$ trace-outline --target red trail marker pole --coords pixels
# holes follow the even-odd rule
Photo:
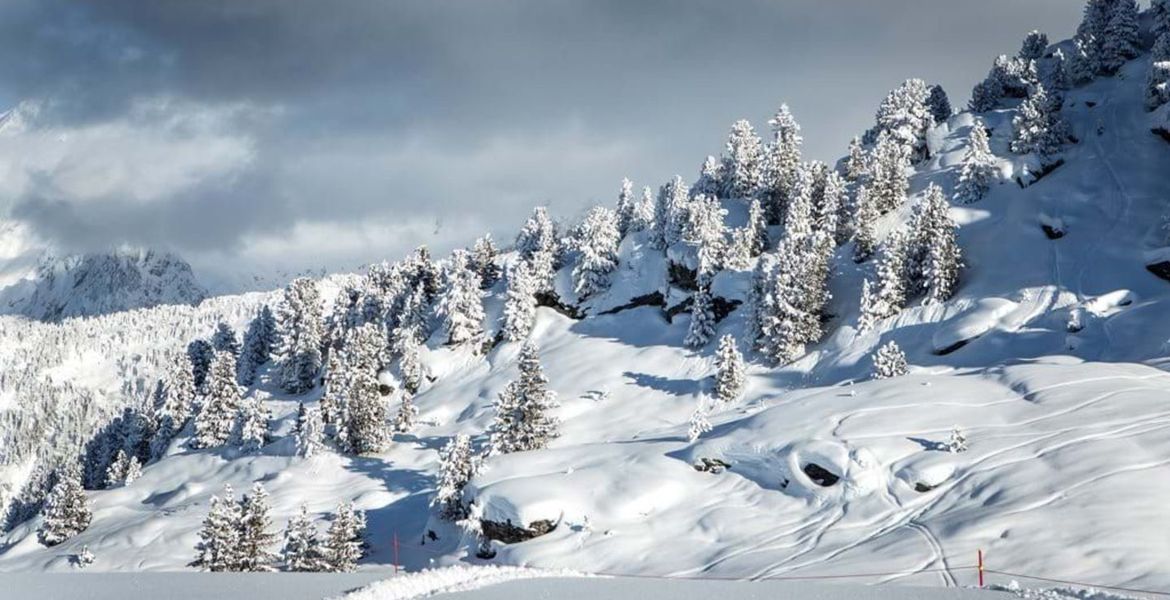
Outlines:
[[[978,551],[978,584],[980,588],[984,588],[984,564],[983,553],[980,548]]]
[[[398,573],[398,533],[396,530],[394,533],[394,574],[397,575]],[[979,572],[979,580],[982,581],[983,579],[983,572],[981,569]],[[980,582],[979,586],[983,586],[982,582]]]

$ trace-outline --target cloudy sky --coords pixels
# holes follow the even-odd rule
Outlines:
[[[728,0],[508,0],[199,0],[3,0],[0,4],[0,107],[23,106],[0,132],[0,215],[58,251],[84,251],[124,244],[166,247],[188,258],[206,282],[227,282],[242,273],[270,274],[311,268],[344,269],[400,255],[424,242],[442,253],[487,231],[508,239],[534,204],[546,204],[567,220],[591,203],[613,201],[621,176],[654,187],[676,173],[693,178],[705,155],[718,153],[732,121],[749,117],[759,130],[781,102],[787,102],[804,128],[806,156],[830,161],[841,154],[850,138],[868,126],[883,94],[909,76],[943,84],[958,105],[999,53],[1015,53],[1025,32],[1038,27],[1057,39],[1069,36],[1079,18],[1081,0]]]

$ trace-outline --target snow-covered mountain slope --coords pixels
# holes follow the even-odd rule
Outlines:
[[[878,573],[870,581],[947,585],[970,584],[977,550],[985,550],[990,568],[1024,574],[1154,588],[1169,587],[1170,515],[1160,500],[1170,489],[1170,376],[1165,370],[1170,284],[1145,268],[1166,255],[1160,221],[1170,194],[1170,144],[1150,132],[1153,116],[1142,107],[1148,52],[1124,65],[1116,76],[1102,77],[1065,93],[1062,112],[1078,142],[1064,147],[1061,166],[1024,188],[1026,162],[1008,151],[1014,106],[983,114],[1004,180],[976,204],[951,207],[966,265],[956,295],[944,303],[910,306],[864,333],[857,328],[861,280],[873,274],[873,261],[855,264],[848,244],[836,253],[827,336],[794,363],[778,367],[753,359],[743,399],[726,403],[710,399],[714,344],[695,351],[683,347],[690,316],[669,317],[660,304],[677,305],[677,288],[654,300],[669,272],[662,252],[648,248],[644,233],[626,237],[611,287],[574,311],[540,308],[531,336],[560,405],[561,435],[548,449],[491,457],[465,492],[489,521],[524,525],[545,519],[557,527],[525,543],[497,544],[492,562],[605,573],[751,578]],[[262,482],[272,496],[274,521],[282,525],[303,503],[318,517],[348,499],[368,514],[370,550],[364,568],[383,568],[398,555],[408,570],[456,562],[474,562],[475,541],[427,507],[436,485],[437,450],[455,434],[469,434],[482,446],[496,396],[515,377],[519,343],[451,348],[436,334],[421,357],[432,378],[415,398],[420,422],[380,454],[355,457],[329,451],[308,460],[294,456],[291,432],[298,402],[317,403],[320,387],[299,397],[280,392],[270,366],[248,394],[265,399],[274,413],[274,441],[257,454],[187,448],[190,427],[164,456],[127,487],[90,493],[95,520],[86,531],[49,550],[36,542],[37,517],[0,537],[0,570],[68,570],[70,557],[86,546],[97,556],[93,570],[175,570],[187,568],[212,493]],[[930,132],[932,158],[916,167],[908,203],[882,219],[881,237],[905,221],[931,182],[951,191],[975,115],[960,112]],[[207,331],[215,317],[203,304],[198,328],[185,315],[138,311],[84,321],[108,345],[139,318],[171,330],[170,348]],[[873,352],[895,340],[913,365],[909,375],[871,382]],[[27,371],[97,381],[98,366],[84,358],[46,360]],[[710,289],[729,304],[746,299],[750,269],[720,271]],[[259,304],[224,296],[219,308],[237,329]],[[713,430],[690,442],[687,422],[699,404],[709,407]],[[746,340],[747,311],[739,307],[718,324],[718,331]],[[83,335],[62,325],[26,324],[18,335]],[[941,448],[955,424],[966,432],[970,449],[953,454]],[[502,283],[484,299],[490,329],[502,311]],[[731,465],[723,470],[697,469],[706,458]],[[568,266],[556,281],[562,297],[568,297]],[[114,394],[117,376],[93,384]],[[322,297],[333,298],[337,280],[325,284]]]
[[[104,253],[91,253],[59,257],[43,253],[35,267],[0,291],[0,299],[4,312],[24,315],[38,320],[57,321],[72,317],[91,316],[167,304],[197,304],[208,295],[197,282],[190,266],[177,255],[149,250],[120,249]],[[18,260],[7,264],[14,273],[19,267],[18,262],[28,262],[22,253]]]

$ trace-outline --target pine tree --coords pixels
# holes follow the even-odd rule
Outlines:
[[[1139,56],[1139,23],[1138,8],[1135,0],[1112,0],[1109,11],[1109,17],[1101,37],[1100,52],[1101,69],[1106,73],[1115,73],[1126,61]]]
[[[749,243],[750,241],[749,252],[751,257],[756,257],[768,250],[770,244],[768,234],[766,216],[762,206],[759,200],[753,200],[749,208],[747,228]]]
[[[452,522],[467,518],[467,509],[462,500],[463,488],[478,473],[481,459],[472,452],[470,436],[459,434],[450,440],[440,451],[439,482],[435,496],[431,499],[431,506],[437,508],[439,517]]]
[[[192,565],[207,571],[216,572],[233,571],[237,570],[240,562],[239,543],[241,524],[241,513],[239,505],[235,501],[233,491],[230,485],[225,485],[223,497],[211,496],[209,514],[203,522],[203,527],[199,533],[200,541],[196,546],[197,555]]]
[[[695,184],[691,186],[691,195],[713,195],[719,197],[724,188],[722,172],[722,165],[716,157],[708,155],[705,160],[701,168],[699,177]]]
[[[302,402],[299,407],[295,431],[296,451],[297,455],[308,458],[317,455],[323,447],[323,426],[320,409],[307,409]]]
[[[724,218],[727,212],[715,198],[710,196],[699,196],[691,200],[681,240],[697,249],[699,276],[713,276],[722,266],[722,257],[724,253],[726,230],[724,224]]]
[[[446,282],[436,304],[436,314],[441,318],[448,337],[447,343],[453,345],[466,344],[477,344],[482,341],[484,312],[480,275],[471,267],[469,254],[465,250],[457,249],[452,254],[447,270]]]
[[[701,276],[697,291],[692,295],[691,318],[687,335],[683,343],[688,347],[695,349],[701,348],[706,345],[715,333],[715,318],[710,291],[710,284],[705,276]]]
[[[968,136],[967,146],[956,188],[956,200],[962,204],[968,204],[976,202],[982,198],[989,188],[991,183],[998,177],[998,169],[996,157],[991,152],[987,134],[984,124],[980,119],[975,119]]]
[[[965,435],[958,425],[954,425],[952,429],[948,441],[945,446],[948,452],[955,453],[965,452],[968,448],[967,440]]]
[[[237,564],[235,570],[245,572],[262,572],[274,570],[273,564],[278,556],[270,549],[277,541],[277,533],[269,531],[272,524],[267,490],[257,481],[249,494],[245,495],[241,501],[239,511],[240,515],[236,551]]]
[[[319,292],[315,283],[307,278],[296,278],[285,288],[283,301],[276,314],[276,323],[279,341],[276,351],[277,361],[281,369],[279,382],[285,391],[295,394],[303,393],[313,388],[320,373],[322,364],[321,350],[323,337],[323,325]]]
[[[1157,39],[1170,32],[1170,3],[1166,0],[1151,0],[1148,11],[1151,23],[1150,28],[1152,36]]]
[[[200,411],[195,420],[195,433],[194,446],[200,448],[209,448],[221,446],[228,442],[232,434],[236,416],[242,401],[242,394],[235,378],[234,357],[226,352],[218,352],[215,356],[208,378],[206,394]]]
[[[355,512],[352,504],[343,502],[339,505],[328,530],[322,553],[328,570],[332,572],[351,572],[355,570],[357,561],[361,558],[364,533],[364,518]]]
[[[472,269],[480,276],[481,289],[487,290],[494,286],[499,279],[501,271],[497,261],[498,252],[491,235],[487,234],[476,240],[472,250],[470,261]]]
[[[413,403],[413,399],[411,393],[403,393],[401,399],[400,405],[395,418],[393,429],[395,432],[406,433],[412,429],[418,416],[418,409]]]
[[[129,485],[142,476],[142,467],[137,456],[131,456],[127,463],[125,474],[123,481],[123,485]]]
[[[270,413],[265,402],[259,396],[247,399],[243,399],[240,403],[233,430],[232,442],[245,452],[258,452],[267,442],[270,417]]]
[[[1151,63],[1147,78],[1145,99],[1146,109],[1153,110],[1170,100],[1170,34],[1164,34],[1157,38],[1151,53]]]
[[[503,331],[507,340],[513,342],[525,340],[531,331],[535,321],[536,302],[534,285],[531,268],[526,261],[518,260],[512,264],[507,273],[507,285],[503,321]]]
[[[1084,8],[1082,23],[1078,24],[1077,34],[1078,38],[1095,40],[1094,45],[1099,45],[1106,35],[1105,31],[1117,0],[1088,0]],[[1100,53],[1100,48],[1093,48],[1090,53]]]
[[[421,387],[423,380],[423,371],[421,362],[419,345],[407,335],[398,346],[398,352],[400,356],[399,371],[404,390],[411,395],[417,394]]]
[[[1057,92],[1063,92],[1068,90],[1072,87],[1068,73],[1068,59],[1066,53],[1059,48],[1053,52],[1052,60],[1044,78],[1041,81],[1046,88]]]
[[[905,200],[909,184],[907,169],[909,165],[909,153],[905,146],[883,132],[878,138],[871,167],[871,182],[869,187],[870,199],[874,202],[879,214],[884,214],[900,206]]]
[[[635,209],[630,225],[630,231],[647,231],[652,230],[654,223],[655,202],[653,191],[649,186],[643,187],[641,199],[636,202]]]
[[[276,324],[274,315],[266,303],[260,309],[249,325],[244,335],[241,353],[237,362],[237,377],[240,384],[245,385],[252,385],[255,381],[258,368],[269,361],[274,347],[276,334]]]
[[[616,208],[616,213],[617,225],[620,237],[624,238],[629,233],[633,231],[632,225],[638,220],[637,215],[637,206],[638,200],[634,197],[633,182],[627,178],[623,178],[621,184],[621,190],[618,197]]]
[[[863,314],[870,323],[896,314],[905,306],[908,286],[906,280],[907,240],[905,231],[898,229],[889,235],[881,248],[881,255],[877,265],[878,288],[873,296],[874,302],[863,309]]]
[[[515,249],[524,259],[532,259],[538,252],[549,252],[556,255],[557,237],[556,228],[548,214],[546,207],[541,206],[534,209],[532,214],[525,223],[518,235],[515,244]]]
[[[833,247],[846,241],[847,226],[844,217],[845,207],[848,202],[848,191],[845,179],[838,173],[832,170],[825,172],[821,193],[820,201],[815,208],[815,220],[817,230],[831,241]]]
[[[818,163],[803,163],[798,170],[786,214],[784,225],[783,240],[789,243],[790,247],[794,244],[801,244],[812,234],[814,225],[814,207],[816,200]]]
[[[1047,49],[1049,43],[1047,35],[1037,30],[1033,30],[1027,34],[1022,43],[1022,47],[1017,56],[1024,60],[1040,60],[1044,55]]]
[[[905,355],[895,342],[890,341],[878,349],[873,358],[873,379],[887,379],[901,376],[908,373],[908,367]]]
[[[860,138],[855,136],[850,143],[845,168],[845,175],[847,180],[854,183],[860,182],[868,177],[868,168],[870,160]]]
[[[124,450],[119,450],[114,460],[110,465],[107,471],[105,481],[105,488],[110,489],[120,487],[125,484],[129,462],[129,458]]]
[[[723,181],[724,185],[723,196],[727,198],[736,198],[749,199],[755,196],[761,186],[763,174],[763,148],[760,140],[748,120],[738,120],[733,125],[726,145],[723,163]]]
[[[37,533],[39,542],[48,547],[54,546],[82,532],[91,524],[92,516],[85,492],[82,487],[78,467],[70,466],[62,472],[46,497],[42,510],[42,522]]]
[[[210,343],[205,340],[197,339],[189,343],[187,347],[187,355],[191,365],[193,379],[196,389],[202,390],[206,382],[206,378],[212,361],[214,356],[214,350]]]
[[[1065,66],[1067,79],[1073,84],[1079,85],[1091,81],[1098,69],[1096,61],[1092,51],[1095,42],[1091,37],[1087,38],[1078,37],[1073,39],[1073,47],[1067,58]]]
[[[150,458],[155,459],[164,456],[172,440],[185,426],[189,419],[195,403],[196,393],[189,361],[181,356],[174,359],[163,383],[162,392],[162,404],[157,413],[158,423],[155,434],[150,443]]]
[[[994,80],[986,79],[974,85],[971,93],[971,97],[968,103],[968,109],[973,112],[978,113],[986,112],[997,108],[1003,96],[1003,86]]]
[[[93,564],[96,559],[88,545],[83,545],[81,551],[75,556],[75,563],[77,567],[83,569]]]
[[[938,186],[932,183],[927,190],[915,219],[915,236],[918,244],[926,248],[922,258],[921,273],[926,294],[924,303],[928,304],[945,302],[953,295],[958,279],[959,272],[962,267],[961,252],[956,239],[957,224],[949,217],[949,204]]]
[[[1017,114],[1012,120],[1014,136],[1011,146],[1012,151],[1018,154],[1036,154],[1044,161],[1059,152],[1065,135],[1065,125],[1054,108],[1050,99],[1042,84],[1036,83],[1028,97],[1020,106]]]
[[[801,129],[786,104],[782,104],[769,123],[772,130],[773,141],[766,148],[764,166],[764,206],[767,223],[779,224],[783,221],[792,192],[798,168],[802,161],[801,147],[803,139],[800,133]]]
[[[953,110],[947,94],[941,85],[936,84],[929,87],[928,98],[927,96],[926,104],[935,123],[944,123],[948,121],[952,114]]]
[[[866,332],[874,329],[878,321],[885,317],[886,310],[882,305],[878,297],[876,286],[871,279],[867,278],[863,281],[860,303],[858,323],[858,330],[861,332]]]
[[[281,554],[287,569],[294,572],[317,572],[327,570],[317,530],[309,517],[307,507],[302,504],[298,513],[289,522],[284,534],[284,543]]]
[[[689,419],[688,434],[688,441],[692,443],[696,442],[703,434],[712,430],[712,426],[707,417],[707,412],[705,407],[706,401],[706,397],[700,397],[697,407]]]
[[[852,226],[854,243],[854,262],[862,262],[871,257],[877,247],[876,230],[877,221],[880,217],[880,211],[870,195],[868,186],[862,185],[857,188],[854,201],[855,209]]]
[[[741,396],[745,382],[745,369],[743,356],[738,350],[735,338],[729,334],[721,337],[716,357],[715,395],[724,402],[732,402]]]
[[[211,341],[212,347],[216,352],[225,351],[230,353],[234,356],[239,356],[241,348],[236,332],[228,323],[219,322]]]
[[[344,368],[347,374],[346,399],[347,419],[344,424],[346,441],[350,450],[358,455],[383,451],[390,440],[387,424],[387,404],[381,393],[377,376],[384,363],[384,338],[374,325],[368,324],[356,329],[349,343]]]
[[[887,133],[890,139],[904,149],[910,159],[916,161],[926,157],[928,153],[926,145],[926,133],[934,124],[934,119],[927,103],[930,93],[928,86],[920,79],[909,79],[888,94],[879,107],[876,117],[878,131]]]
[[[509,383],[499,395],[495,404],[495,417],[489,431],[491,454],[501,454],[546,448],[549,441],[559,436],[559,420],[549,412],[557,407],[555,392],[548,389],[548,381],[540,364],[535,344],[528,340],[521,349],[519,360],[519,378]]]
[[[612,211],[603,207],[597,206],[590,210],[580,228],[578,240],[579,258],[573,270],[574,290],[578,297],[583,300],[608,288],[610,281],[610,275],[618,266],[618,248],[621,234],[619,230],[618,216]]]

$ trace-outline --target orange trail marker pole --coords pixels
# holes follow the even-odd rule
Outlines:
[[[984,588],[984,564],[983,553],[980,548],[978,551],[978,584],[980,588]]]
[[[398,575],[399,567],[399,544],[397,532],[395,532],[393,536],[394,569],[394,573]]]

